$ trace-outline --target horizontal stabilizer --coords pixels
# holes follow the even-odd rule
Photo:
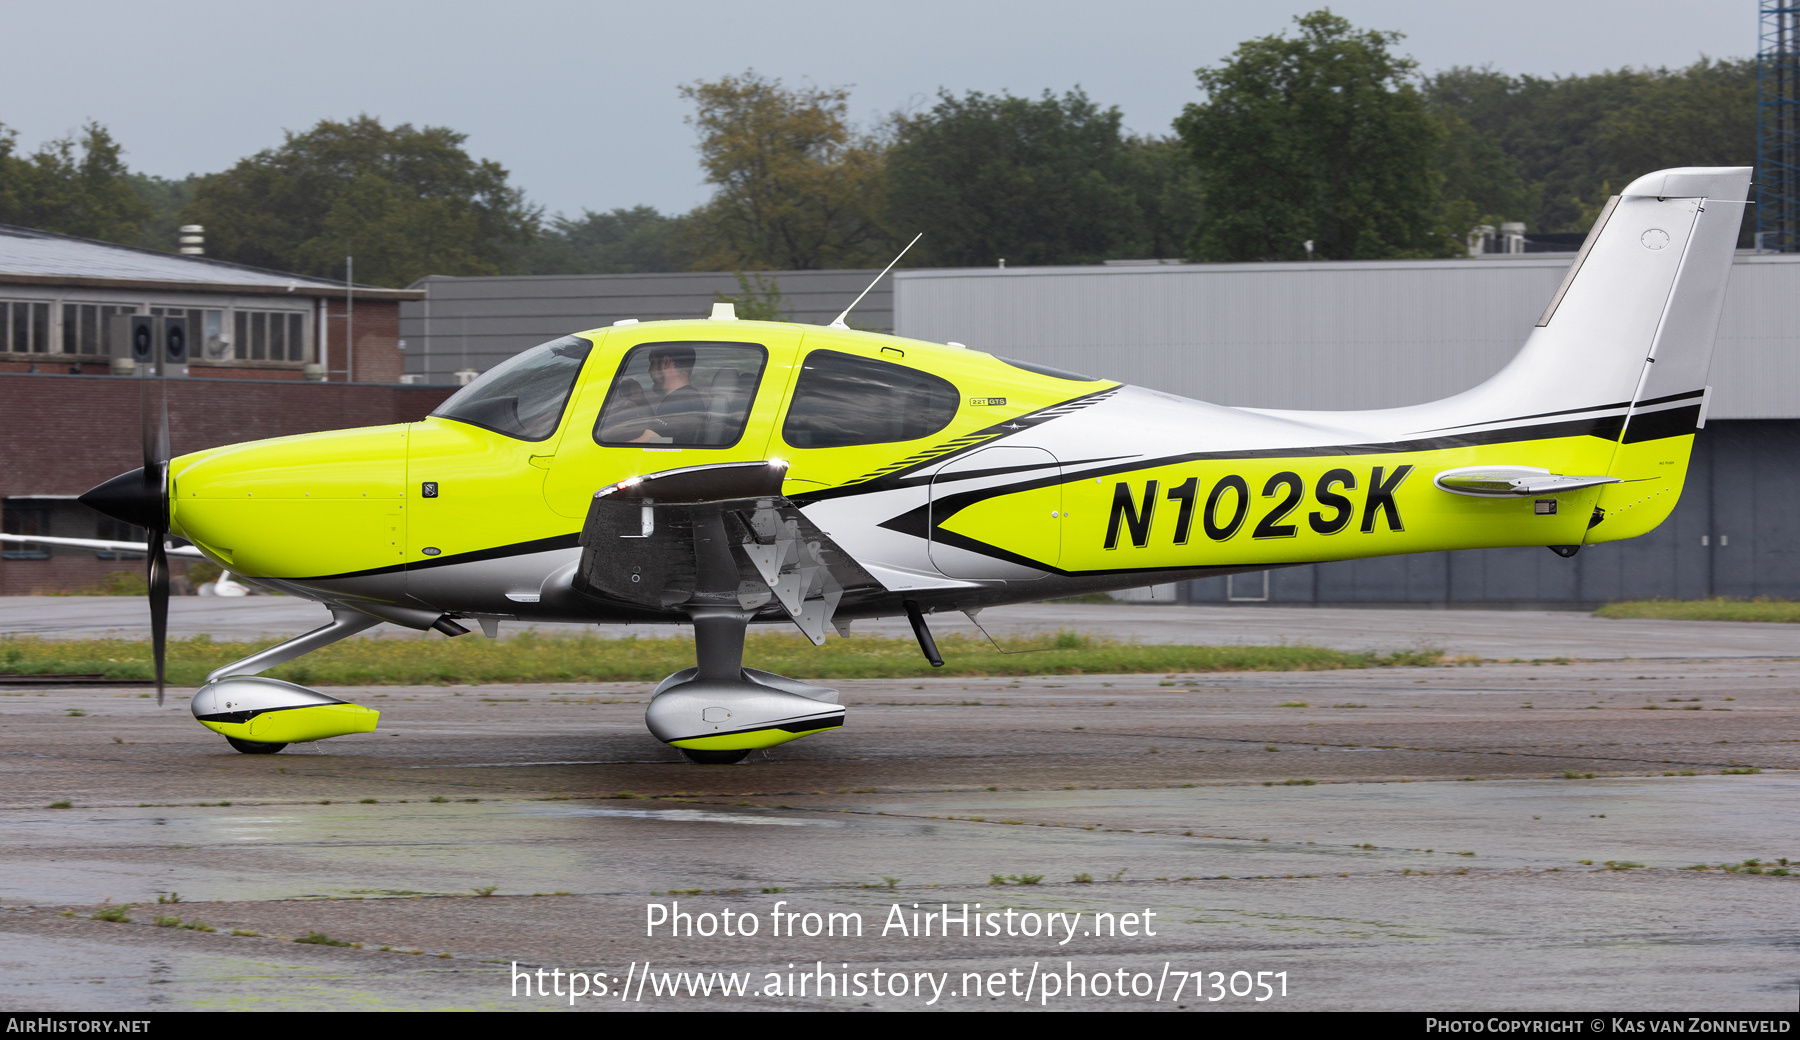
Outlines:
[[[1543,468],[1516,466],[1487,466],[1447,470],[1438,474],[1434,480],[1435,486],[1449,493],[1469,496],[1503,498],[1549,495],[1622,482],[1620,478],[1608,476],[1576,476],[1553,474]]]

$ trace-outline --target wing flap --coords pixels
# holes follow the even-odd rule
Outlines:
[[[846,592],[877,593],[884,587],[779,491],[785,467],[770,463],[730,464],[685,469],[621,482],[596,493],[581,535],[582,556],[573,584],[576,591],[586,596],[662,610],[725,607],[750,613],[779,609],[817,645]]]

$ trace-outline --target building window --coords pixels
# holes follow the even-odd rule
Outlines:
[[[0,529],[8,534],[24,536],[49,536],[50,520],[50,507],[48,503],[25,500],[11,500],[0,504]],[[51,556],[49,545],[40,544],[24,544],[5,542],[0,550],[0,559],[14,560],[47,559]]]
[[[100,514],[74,499],[43,496],[20,496],[0,501],[0,527],[5,533],[26,536],[93,538],[144,545],[146,538],[145,529]],[[25,543],[0,542],[0,557],[9,560],[48,559],[53,555],[84,555],[90,553],[102,560],[142,560],[143,551],[102,549]]]
[[[0,351],[16,353],[48,353],[50,341],[49,323],[50,315],[50,304],[45,302],[10,300],[0,300]]]
[[[186,318],[190,359],[225,360],[230,356],[229,341],[223,334],[223,312],[219,310],[209,310],[190,308],[154,307],[149,308],[151,315],[182,317]]]
[[[145,543],[147,538],[145,529],[113,518],[102,515],[97,517],[95,538],[102,540]],[[138,552],[107,550],[97,550],[95,554],[98,559],[117,559],[136,560],[144,558],[144,553]]]
[[[96,356],[128,356],[129,324],[125,317],[138,313],[140,308],[134,304],[87,304],[65,303],[62,307],[62,353]]]
[[[306,360],[305,313],[289,311],[267,312],[239,309],[234,312],[234,355],[237,360],[298,362]]]

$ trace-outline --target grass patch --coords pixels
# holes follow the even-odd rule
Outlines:
[[[1721,597],[1701,600],[1650,600],[1610,603],[1594,612],[1594,616],[1619,619],[1636,618],[1682,620],[1800,623],[1800,601],[1780,600],[1763,597],[1747,600],[1736,600]]]
[[[1751,858],[1735,864],[1721,864],[1715,865],[1697,864],[1680,868],[1684,870],[1703,871],[1715,869],[1731,873],[1750,874],[1764,874],[1776,876],[1791,876],[1790,862],[1787,857],[1776,858],[1775,864],[1766,863],[1760,858]]]
[[[294,939],[294,943],[342,947],[347,947],[353,945],[346,941],[333,939],[317,931],[309,931],[305,936]]]
[[[953,634],[938,639],[946,667],[931,669],[910,638],[832,638],[818,648],[790,633],[771,631],[751,634],[746,641],[746,664],[780,673],[825,679],[1324,670],[1436,665],[1442,651],[1348,652],[1305,646],[1278,647],[1145,645],[1090,638],[1070,632],[999,640],[1008,651],[1039,650],[1031,654],[998,653],[986,640]],[[272,677],[314,686],[631,681],[654,681],[693,664],[693,640],[679,637],[610,639],[593,635],[549,636],[527,632],[500,639],[389,638],[344,640],[265,673]],[[28,637],[0,638],[9,671],[19,674],[100,674],[109,679],[149,679],[153,677],[149,642],[118,639],[57,641]],[[264,649],[271,643],[218,642],[203,636],[168,641],[168,682],[175,686],[197,686],[216,667]]]

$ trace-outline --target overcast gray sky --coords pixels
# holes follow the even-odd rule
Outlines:
[[[521,0],[506,3],[315,0],[305,4],[6,0],[7,56],[0,63],[0,119],[28,150],[96,119],[123,142],[131,168],[168,177],[217,171],[321,120],[367,113],[388,122],[447,126],[466,133],[471,154],[500,162],[535,203],[556,214],[645,204],[681,212],[707,198],[678,85],[750,69],[795,85],[852,88],[852,116],[869,126],[896,109],[927,107],[939,88],[1034,95],[1081,85],[1098,104],[1119,106],[1131,131],[1161,134],[1196,93],[1193,70],[1222,60],[1244,39],[1280,32],[1318,2],[914,0],[882,4],[789,0],[726,3]],[[1509,0],[1350,0],[1331,7],[1360,28],[1398,30],[1424,72],[1465,64],[1540,75],[1582,74],[1625,66],[1686,66],[1701,57],[1746,57],[1756,50],[1757,6],[1754,0]]]

